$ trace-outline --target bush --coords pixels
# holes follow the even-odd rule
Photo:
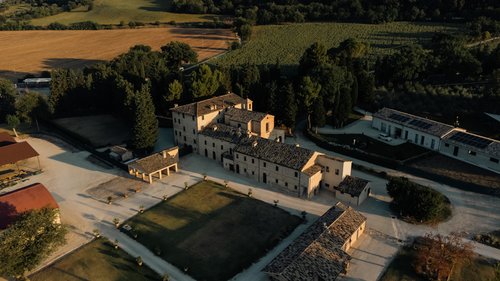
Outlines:
[[[390,206],[404,216],[408,216],[412,220],[427,223],[434,223],[447,219],[451,214],[450,203],[447,197],[431,188],[414,183],[403,177],[395,177],[390,179],[387,188],[388,193],[393,199]]]

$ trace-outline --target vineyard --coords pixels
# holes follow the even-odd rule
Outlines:
[[[337,45],[342,41],[348,38],[354,38],[370,44],[372,56],[391,53],[399,46],[407,44],[424,44],[429,41],[435,32],[460,32],[464,27],[460,25],[427,23],[394,22],[386,24],[363,24],[341,23],[313,23],[258,26],[254,27],[252,39],[240,49],[231,52],[217,59],[215,63],[223,66],[233,64],[243,64],[248,63],[259,64],[274,64],[278,59],[282,65],[297,65],[304,50],[315,42],[319,42],[330,48]]]

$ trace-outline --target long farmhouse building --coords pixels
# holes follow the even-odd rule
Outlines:
[[[465,129],[456,127],[432,120],[388,108],[384,108],[373,114],[372,128],[382,131],[395,138],[400,138],[451,157],[484,168],[500,173],[500,141],[467,132]]]
[[[175,143],[180,146],[191,146],[194,152],[217,161],[226,169],[251,178],[263,183],[277,187],[284,192],[301,197],[312,197],[320,188],[334,192],[351,172],[351,161],[333,157],[291,144],[284,143],[284,131],[274,128],[274,116],[264,113],[252,111],[252,101],[231,93],[226,95],[172,108],[174,135]],[[357,199],[352,201],[361,203],[369,193],[369,189],[365,189],[363,195],[349,195]]]

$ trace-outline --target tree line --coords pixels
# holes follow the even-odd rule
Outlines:
[[[171,10],[175,12],[204,14],[205,13],[222,14],[245,18],[255,24],[274,24],[286,22],[325,21],[349,21],[373,23],[391,22],[396,20],[409,21],[420,21],[424,20],[441,21],[447,21],[459,18],[464,19],[474,19],[480,16],[486,16],[497,20],[500,19],[498,11],[500,4],[497,0],[487,0],[477,1],[473,0],[451,1],[409,0],[318,0],[315,1],[307,0],[286,1],[282,0],[263,1],[258,0],[172,0]]]

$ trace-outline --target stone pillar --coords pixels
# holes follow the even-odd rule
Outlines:
[[[161,170],[157,173],[159,173],[159,179],[162,179],[162,170]]]
[[[149,179],[149,183],[152,184],[153,179],[152,181],[152,175],[150,174],[148,175]]]

